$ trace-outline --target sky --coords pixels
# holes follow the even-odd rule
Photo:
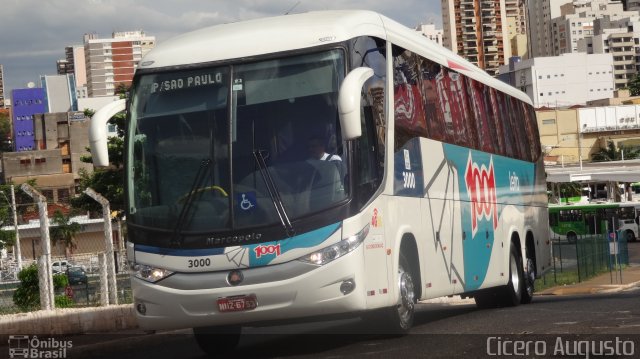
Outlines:
[[[319,10],[360,9],[376,11],[409,27],[433,23],[441,29],[440,0],[202,0],[2,0],[0,11],[0,64],[4,66],[5,98],[11,98],[10,89],[25,88],[28,82],[34,82],[38,87],[40,75],[56,75],[56,60],[65,58],[64,47],[74,45],[81,45],[84,33],[96,33],[101,38],[111,37],[112,32],[142,30],[149,36],[155,36],[158,43],[185,32],[213,25],[270,16]]]

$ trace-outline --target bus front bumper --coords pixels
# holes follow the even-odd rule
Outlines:
[[[176,329],[183,328],[250,324],[278,320],[291,320],[301,318],[358,312],[366,308],[366,295],[364,287],[363,246],[359,247],[344,256],[322,266],[316,267],[302,274],[281,280],[234,286],[214,286],[210,288],[200,285],[190,289],[163,286],[163,281],[153,284],[132,276],[132,286],[134,297],[134,308],[140,328],[147,330]],[[257,300],[257,307],[253,309],[229,312],[221,312],[218,306],[218,299],[237,296],[254,296]],[[230,271],[197,274],[199,282],[219,283],[219,275],[226,276]],[[254,271],[265,271],[277,272],[283,268],[272,268],[266,267],[242,269],[245,279],[251,279]],[[351,291],[345,294],[344,283],[350,281],[356,286]],[[182,273],[183,279],[191,275]]]

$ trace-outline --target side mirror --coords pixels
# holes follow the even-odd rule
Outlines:
[[[91,119],[89,130],[89,141],[93,162],[95,167],[108,167],[109,163],[107,143],[107,122],[116,114],[126,109],[126,100],[122,99],[108,104],[98,110]]]
[[[373,76],[374,72],[371,68],[364,67],[360,67],[351,71],[345,78],[339,90],[338,103],[338,108],[343,140],[350,140],[355,139],[361,136],[361,94],[363,85],[369,78]]]

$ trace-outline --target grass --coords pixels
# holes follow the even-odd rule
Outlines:
[[[535,287],[535,291],[539,292],[546,289],[558,286],[567,285],[571,285],[586,281],[587,280],[596,276],[610,272],[609,268],[606,266],[602,266],[599,270],[593,271],[591,270],[587,273],[582,273],[579,277],[577,269],[568,271],[568,270],[560,272],[555,272],[555,277],[553,270],[543,276],[543,278],[536,280]],[[626,268],[627,264],[623,264],[622,269]]]

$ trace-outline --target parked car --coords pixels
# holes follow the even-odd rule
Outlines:
[[[53,274],[59,273],[63,273],[72,265],[66,260],[62,260],[60,261],[56,261],[52,263],[52,270]]]
[[[66,272],[69,284],[73,285],[78,284],[86,284],[88,283],[88,279],[87,275],[85,271],[82,267],[78,266],[69,266],[66,270]]]

